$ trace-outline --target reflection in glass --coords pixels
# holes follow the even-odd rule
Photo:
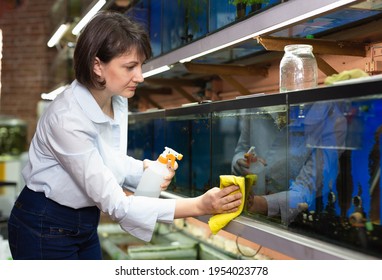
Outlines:
[[[287,190],[287,135],[288,129],[286,125],[287,114],[285,105],[276,106],[248,109],[240,116],[241,124],[240,136],[234,151],[234,155],[232,159],[232,173],[237,176],[246,176],[247,199],[245,207],[245,214],[251,215],[256,214],[269,214],[270,218],[279,215],[279,209],[268,209],[264,197],[272,197],[272,194],[278,193],[279,199],[285,200],[286,195],[280,192]],[[253,146],[257,154],[255,160],[249,161],[247,155]],[[261,166],[257,163],[262,162],[263,168],[255,168]]]

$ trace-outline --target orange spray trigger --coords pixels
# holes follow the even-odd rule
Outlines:
[[[183,157],[183,155],[170,148],[166,147],[165,148],[166,159],[171,161],[171,166],[173,169],[175,162],[175,160],[181,160]]]

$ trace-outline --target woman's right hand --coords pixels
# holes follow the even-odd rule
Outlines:
[[[242,195],[240,192],[234,193],[231,192],[238,191],[239,187],[235,185],[232,185],[221,189],[215,187],[209,190],[200,197],[200,202],[199,206],[201,210],[204,214],[210,214],[229,213],[237,211],[242,202]]]

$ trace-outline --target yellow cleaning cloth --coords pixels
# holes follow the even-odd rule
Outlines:
[[[352,69],[350,70],[346,70],[341,72],[337,74],[334,74],[325,78],[324,83],[326,85],[331,85],[336,82],[353,79],[364,77],[368,77],[369,75],[361,69]]]
[[[245,196],[245,178],[232,175],[220,175],[220,189],[227,187],[231,185],[237,185],[241,188],[231,194],[236,193],[240,191],[242,195],[242,202],[237,211],[232,213],[217,214],[211,217],[208,222],[210,229],[213,234],[217,233],[224,227],[233,219],[237,217],[242,211],[244,206]]]

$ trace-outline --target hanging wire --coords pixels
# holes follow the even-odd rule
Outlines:
[[[259,246],[259,247],[253,255],[246,255],[245,252],[244,254],[240,248],[238,240],[240,236],[241,235],[237,235],[235,241],[235,242],[237,249],[241,255],[245,257],[254,258],[259,252],[262,248],[262,245]]]

